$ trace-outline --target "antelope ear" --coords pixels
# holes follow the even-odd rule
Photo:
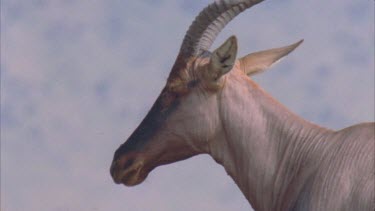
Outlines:
[[[257,52],[249,54],[239,59],[241,69],[249,76],[255,74],[259,73],[267,69],[287,55],[300,45],[303,41],[304,40],[300,40],[300,41],[291,45],[279,48],[276,48]]]
[[[210,62],[208,68],[208,78],[214,81],[218,80],[221,76],[229,72],[233,67],[235,63],[237,52],[238,47],[237,44],[237,40],[235,36],[232,36],[226,40],[221,46],[214,51],[211,57]]]

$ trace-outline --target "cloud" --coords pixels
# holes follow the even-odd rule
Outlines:
[[[186,1],[136,1],[129,3],[113,1],[32,1],[26,2],[4,0],[1,9],[1,67],[2,73],[1,82],[1,141],[1,209],[14,211],[23,210],[166,210],[249,210],[250,206],[233,182],[220,167],[206,155],[156,169],[144,184],[134,188],[126,188],[114,185],[109,175],[109,167],[114,151],[134,129],[146,113],[164,84],[185,32],[196,14],[211,1],[194,2]],[[229,36],[235,34],[240,40],[240,56],[257,50],[284,45],[305,37],[305,43],[286,59],[271,70],[254,78],[269,92],[293,111],[314,122],[336,129],[363,121],[374,121],[374,53],[373,3],[344,0],[326,1],[324,5],[316,1],[290,1],[267,1],[240,15],[224,30],[213,46],[217,46]]]

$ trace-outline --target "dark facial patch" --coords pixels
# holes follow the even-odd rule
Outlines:
[[[164,88],[162,92],[146,116],[141,123],[132,134],[125,143],[120,146],[116,151],[114,157],[114,161],[118,159],[122,154],[132,151],[136,151],[141,149],[156,133],[164,124],[170,114],[175,111],[179,104],[182,96],[186,95],[195,87],[200,83],[199,79],[188,81],[189,79],[186,75],[186,77],[181,76],[182,72],[177,70],[186,68],[186,63],[181,64],[177,63],[174,66],[170,74],[168,83],[166,88]],[[200,58],[206,58],[211,57],[212,53],[208,51],[204,51],[200,56]],[[195,61],[199,61],[196,58]]]
[[[190,90],[191,89],[198,85],[200,81],[197,79],[198,80],[193,80],[188,83],[187,86]]]
[[[174,96],[174,94],[164,90],[158,98],[154,104],[151,109],[141,123],[132,134],[125,143],[120,146],[116,151],[114,157],[114,161],[118,159],[122,154],[139,149],[147,143],[147,141],[151,139],[156,133],[164,124],[169,115],[178,107],[179,103],[177,96]],[[170,98],[171,102],[167,106],[165,103],[165,98]]]

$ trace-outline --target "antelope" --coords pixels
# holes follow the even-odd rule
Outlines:
[[[114,183],[132,186],[142,183],[153,169],[159,166],[183,160],[199,154],[207,153],[218,163],[222,165],[238,186],[254,209],[261,211],[301,210],[305,211],[342,210],[375,210],[375,158],[374,137],[375,123],[363,123],[337,131],[321,127],[305,120],[291,112],[271,97],[249,77],[265,70],[298,47],[303,40],[288,46],[266,50],[249,54],[236,60],[237,48],[236,36],[232,36],[213,52],[209,51],[210,47],[219,33],[225,25],[241,12],[264,0],[218,0],[206,7],[196,18],[186,33],[178,55],[165,85],[156,101],[144,119],[128,139],[116,150],[110,170]]]

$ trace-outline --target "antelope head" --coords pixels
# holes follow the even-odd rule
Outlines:
[[[237,48],[237,39],[233,36],[228,39],[218,48],[211,53],[209,49],[218,34],[230,20],[240,13],[263,0],[220,0],[211,4],[200,13],[190,27],[185,36],[175,63],[168,78],[167,82],[156,101],[144,119],[128,139],[116,150],[110,170],[113,179],[118,184],[122,183],[127,186],[134,186],[144,181],[149,173],[158,166],[175,162],[203,153],[210,153],[210,146],[222,133],[222,127],[219,110],[221,98],[220,94],[227,84],[237,82],[228,78],[228,74],[236,74],[240,77],[246,77],[264,70],[296,48],[302,41],[289,46],[267,50],[250,54],[236,60]]]

